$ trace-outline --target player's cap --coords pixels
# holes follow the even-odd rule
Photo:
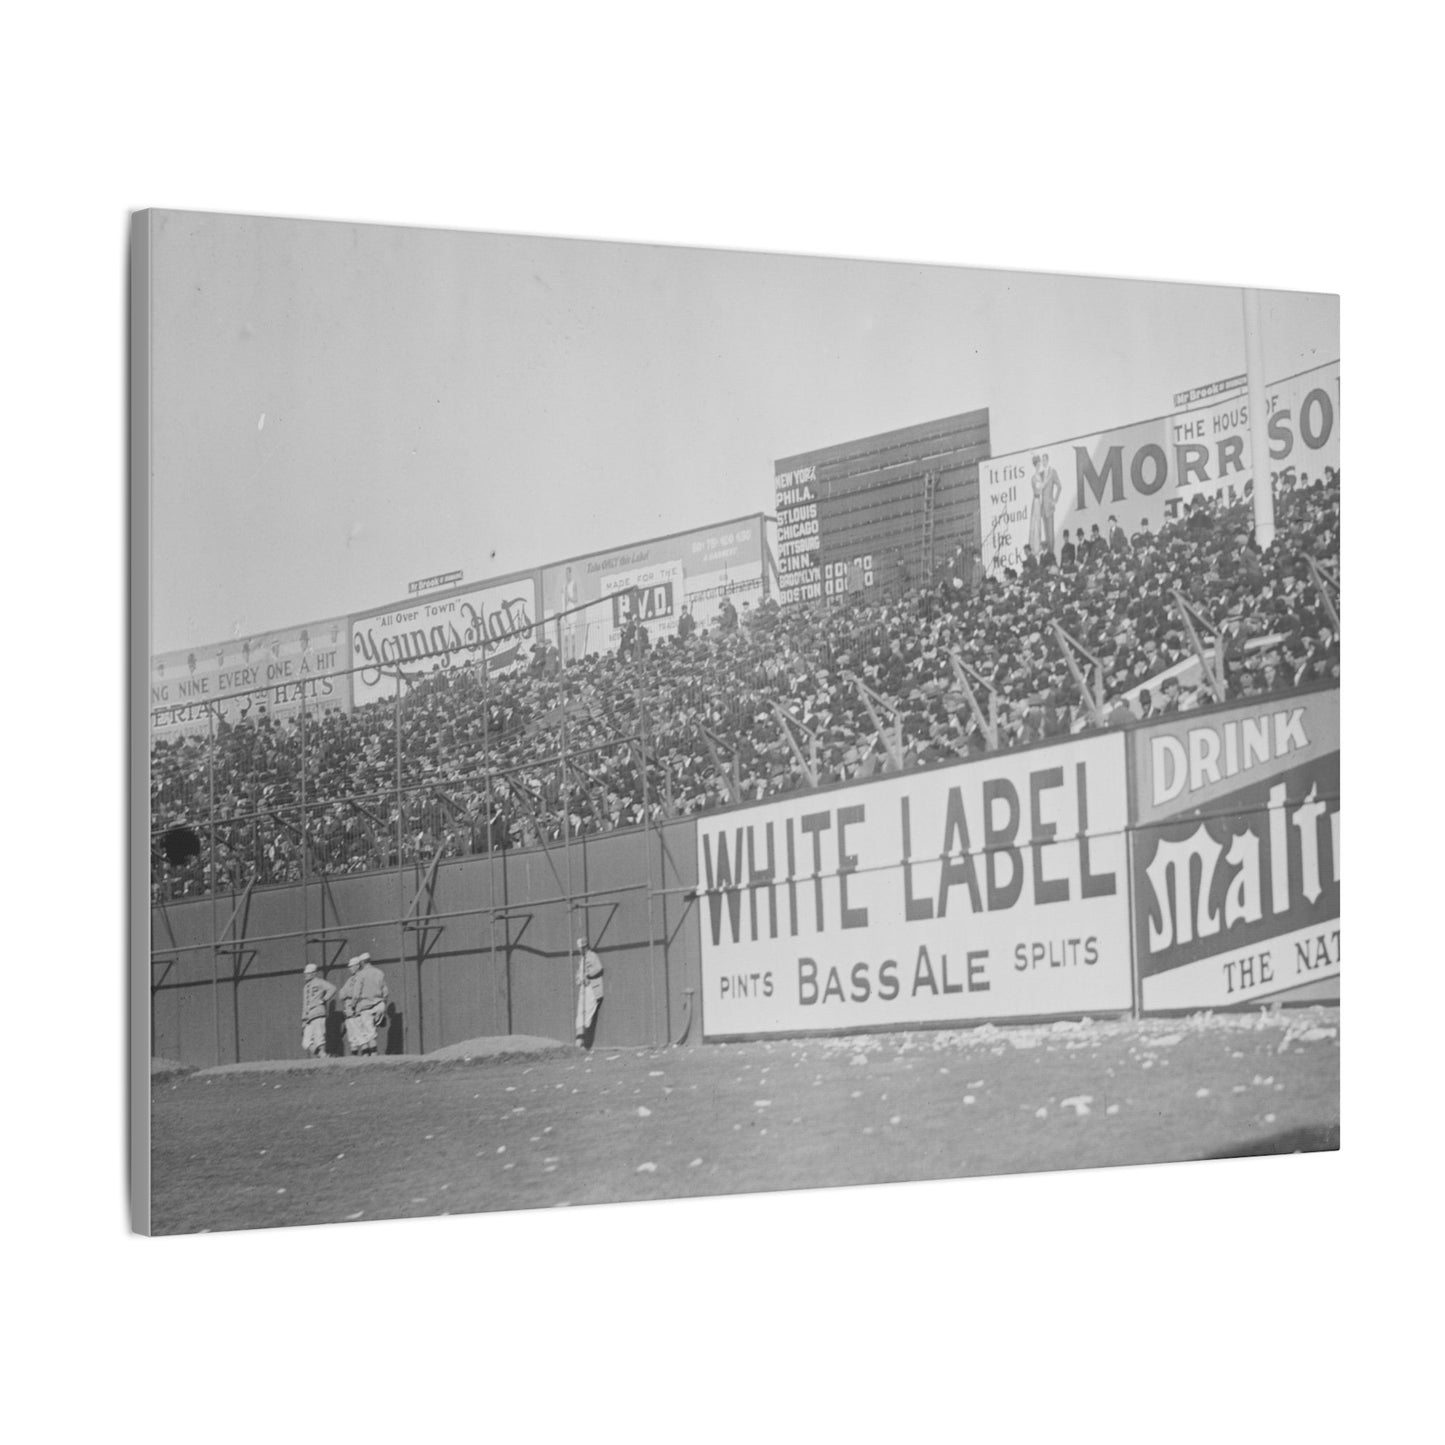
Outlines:
[[[313,962],[309,962],[305,965],[304,974],[309,975],[316,973],[318,970],[318,965]]]
[[[348,968],[356,968],[370,961],[371,955],[367,951],[349,958],[347,964]]]
[[[576,943],[577,949],[585,951],[588,947],[588,939],[584,936],[578,936]]]

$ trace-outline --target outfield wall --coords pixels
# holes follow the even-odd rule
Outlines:
[[[300,1057],[300,974],[307,960],[322,964],[339,985],[348,955],[367,950],[387,977],[395,1008],[389,1052],[425,1053],[470,1037],[517,1033],[571,1040],[574,1026],[573,939],[585,928],[605,963],[605,997],[595,1042],[601,1046],[656,1044],[679,1038],[689,1023],[687,989],[697,989],[697,934],[686,895],[696,884],[691,821],[677,821],[646,832],[638,829],[575,840],[570,848],[574,910],[568,919],[566,861],[561,848],[516,850],[440,864],[428,890],[425,868],[348,876],[302,885],[256,888],[244,904],[239,893],[152,908],[153,1054],[196,1065]],[[647,878],[650,866],[653,890],[650,927]]]
[[[803,793],[572,842],[570,850],[518,850],[440,864],[431,879],[418,867],[172,903],[152,910],[153,1054],[196,1064],[299,1056],[301,968],[315,960],[339,981],[346,956],[365,949],[388,976],[395,1005],[390,1051],[421,1053],[476,1036],[518,1033],[572,1039],[574,937],[587,930],[604,961],[606,995],[595,1042],[606,1047],[736,1038],[968,1024],[1131,1012],[1172,1012],[1339,999],[1339,688],[1193,711],[1151,723]]]

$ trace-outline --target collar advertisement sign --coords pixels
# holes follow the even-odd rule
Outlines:
[[[1136,948],[1144,1009],[1168,1011],[1232,1006],[1309,990],[1312,998],[1336,991],[1340,965],[1339,904],[1339,692],[1334,690],[1175,718],[1129,732],[1136,778],[1138,823],[1131,844]]]
[[[1248,397],[1236,396],[1102,433],[1051,443],[978,463],[983,562],[991,573],[1021,566],[1026,544],[1036,557],[1046,550],[1058,556],[1065,529],[1107,539],[1113,517],[1127,538],[1147,524],[1153,530],[1178,519],[1195,496],[1208,495],[1227,503],[1250,495],[1253,473]],[[1323,478],[1327,467],[1339,470],[1340,375],[1338,361],[1274,383],[1266,390],[1271,476],[1314,482]]]
[[[486,660],[491,675],[504,675],[530,659],[536,618],[536,585],[533,575],[482,586],[415,602],[351,620],[351,661],[355,668],[353,690],[356,705],[394,697],[398,672],[407,679],[416,680],[436,671]]]
[[[697,821],[703,1032],[708,1039],[906,1027],[1126,1010],[1132,1002],[1125,835],[1124,737],[1111,734],[744,808]]]
[[[673,634],[685,594],[685,575],[680,561],[666,561],[651,567],[606,575],[601,578],[602,592],[612,599],[610,617],[611,631],[620,634],[634,616],[648,628],[649,636]]]
[[[337,618],[154,656],[150,668],[150,712],[152,737],[159,738],[206,734],[214,721],[234,724],[267,716],[278,720],[299,715],[304,700],[310,713],[350,708],[346,618]]]
[[[634,612],[645,625],[652,645],[674,636],[684,605],[689,609],[698,630],[713,626],[724,596],[731,598],[740,611],[745,600],[756,606],[763,590],[762,518],[753,516],[705,529],[654,540],[544,568],[542,572],[543,618],[591,603],[606,603],[573,613],[562,620],[562,649],[567,661],[591,653],[615,651]],[[548,627],[548,637],[555,642],[555,629]]]

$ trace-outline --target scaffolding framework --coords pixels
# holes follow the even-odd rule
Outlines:
[[[216,716],[207,713],[205,844],[191,871],[201,870],[201,889],[173,893],[165,876],[156,877],[160,838],[173,826],[152,818],[153,866],[152,908],[165,930],[165,938],[152,937],[152,996],[165,983],[177,958],[200,947],[211,956],[214,1047],[217,1061],[242,1058],[240,985],[261,944],[287,944],[296,948],[296,973],[313,960],[325,971],[338,965],[351,937],[395,933],[407,1000],[419,999],[423,971],[451,921],[484,916],[489,919],[490,978],[505,996],[494,1005],[513,1031],[512,959],[539,907],[561,906],[567,918],[568,970],[575,968],[575,939],[584,934],[595,944],[603,939],[625,893],[645,893],[653,1043],[666,1044],[671,1035],[669,980],[656,980],[654,895],[667,891],[667,852],[656,809],[670,811],[671,775],[656,796],[648,774],[659,761],[648,727],[648,664],[645,650],[633,657],[635,719],[576,750],[569,735],[569,667],[561,658],[562,626],[568,615],[598,605],[590,601],[546,620],[558,643],[556,745],[520,765],[497,765],[492,748],[490,648],[517,634],[491,638],[474,662],[451,670],[455,677],[471,672],[481,680],[482,753],[463,780],[481,800],[469,810],[434,780],[407,781],[407,697],[416,679],[395,668],[391,716],[392,786],[384,791],[322,797],[312,783],[316,767],[308,741],[308,705],[299,710],[296,800],[248,812],[222,811],[218,801]],[[640,875],[635,882],[611,887],[578,887],[575,856],[593,834],[578,834],[572,815],[581,791],[596,805],[597,791],[586,764],[589,755],[621,749],[632,752],[641,787]],[[394,873],[399,903],[396,915],[346,920],[337,902],[327,845],[317,834],[323,817],[344,813],[362,819],[371,876]],[[557,896],[516,907],[498,895],[498,860],[535,845],[556,884]],[[460,910],[436,908],[438,870],[443,861],[485,856],[488,861],[487,902]],[[300,887],[301,927],[267,934],[247,933],[254,890],[261,881]],[[207,945],[180,945],[171,922],[170,906],[199,898],[208,899],[211,918]],[[431,1046],[422,1009],[407,1008],[405,1052],[419,1053]],[[268,867],[262,832],[289,840],[289,857]],[[220,992],[228,978],[232,989],[230,1048],[222,1040]],[[439,810],[466,838],[453,840],[429,810]],[[519,817],[531,827],[519,840],[511,835]],[[533,789],[521,774],[544,779]],[[219,913],[228,900],[232,906],[223,924]],[[654,849],[663,861],[655,881]]]

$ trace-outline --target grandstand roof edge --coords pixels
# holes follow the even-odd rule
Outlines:
[[[541,570],[541,566],[530,566],[489,577],[484,577],[471,581],[466,581],[451,587],[409,594],[406,598],[354,611],[347,614],[349,620],[371,617],[378,614],[458,595],[485,587],[493,587],[532,577]]]
[[[539,571],[611,552],[618,552],[690,535],[697,532],[714,530],[741,522],[757,519],[770,519],[768,515],[759,509],[717,521],[681,529],[670,533],[656,535],[630,542],[624,542],[604,547],[597,547],[550,562],[539,564]]]
[[[647,545],[756,519],[775,521],[771,514],[755,511],[708,523],[613,546],[598,548],[552,561],[543,562],[496,575],[463,582],[452,587],[420,593],[380,604],[338,613],[310,622],[284,624],[260,629],[241,635],[253,637],[317,626],[335,621],[352,622],[416,604],[423,600],[432,602],[475,590],[482,587],[492,587],[535,576],[548,569],[586,558]],[[238,639],[226,638],[172,648],[149,654],[151,660],[203,650]]]
[[[355,613],[339,612],[307,621],[282,624],[245,631],[231,636],[173,647],[149,653],[151,661],[160,658],[205,651],[223,645],[232,646],[247,638],[251,639],[262,638],[274,633],[317,628],[333,622],[348,623]]]

